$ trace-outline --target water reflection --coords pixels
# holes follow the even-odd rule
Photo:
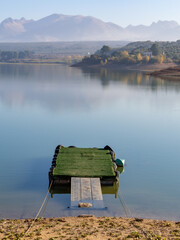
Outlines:
[[[80,69],[57,65],[28,65],[4,64],[0,66],[0,102],[9,106],[30,106],[39,104],[39,105],[52,111],[69,110],[73,108],[80,109],[92,109],[97,107],[103,102],[108,104],[121,97],[121,90],[117,88],[125,87],[126,85],[137,88],[140,86],[144,89],[154,91],[158,89],[167,91],[174,90],[179,93],[180,89],[180,84],[176,82],[165,81],[161,79],[157,79],[149,76],[142,73],[130,71],[122,71],[106,69]]]
[[[70,194],[71,192],[71,186],[70,184],[62,185],[64,184],[60,185],[56,184],[55,186],[55,184],[53,185],[52,186],[49,191],[51,195],[52,199],[54,194]],[[117,198],[118,191],[119,187],[119,182],[114,182],[113,185],[102,185],[102,194],[109,194],[114,195],[115,198]],[[49,184],[48,188],[49,187],[51,182],[49,180]]]
[[[85,77],[89,77],[88,76],[92,79],[98,79],[100,80],[102,85],[104,86],[108,86],[112,81],[119,81],[125,84],[132,86],[148,86],[153,90],[157,89],[158,87],[163,88],[171,87],[177,91],[180,91],[180,86],[179,82],[171,81],[164,80],[160,78],[155,78],[142,72],[133,71],[121,70],[114,70],[103,68],[100,69],[96,68],[83,68],[85,69],[81,69]]]

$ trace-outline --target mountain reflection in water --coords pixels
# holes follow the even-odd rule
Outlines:
[[[115,98],[120,98],[121,90],[117,89],[117,86],[126,85],[137,88],[137,86],[145,88],[149,91],[150,90],[154,91],[159,90],[170,91],[168,90],[180,91],[180,84],[175,82],[165,81],[161,79],[156,79],[154,78],[139,72],[127,71],[122,71],[106,69],[80,69],[56,65],[32,65],[4,64],[0,66],[0,81],[1,85],[0,90],[0,97],[1,101],[8,105],[19,105],[40,104],[43,108],[47,108],[54,112],[62,109],[71,109],[72,106],[78,109],[93,108],[99,105],[102,101],[105,103],[113,102]]]

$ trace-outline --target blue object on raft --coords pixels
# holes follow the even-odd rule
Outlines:
[[[123,159],[116,159],[115,161],[117,166],[120,167],[124,167],[125,163],[125,160]]]

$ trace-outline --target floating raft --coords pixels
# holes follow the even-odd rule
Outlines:
[[[61,145],[56,147],[55,152],[49,174],[50,181],[52,179],[54,184],[64,184],[71,183],[71,177],[90,178],[100,178],[102,184],[113,184],[113,182],[118,180],[119,172],[115,170],[117,167],[115,161],[115,155],[113,151],[108,145],[103,148],[87,148],[65,147]]]

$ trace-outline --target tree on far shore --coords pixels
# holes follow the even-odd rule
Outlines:
[[[150,50],[152,51],[152,55],[157,56],[161,54],[161,51],[157,43],[155,43],[151,46]]]
[[[105,45],[104,45],[100,50],[101,53],[105,53],[110,51],[111,49],[109,46]]]
[[[138,53],[137,56],[137,61],[142,61],[142,57],[141,53]]]

